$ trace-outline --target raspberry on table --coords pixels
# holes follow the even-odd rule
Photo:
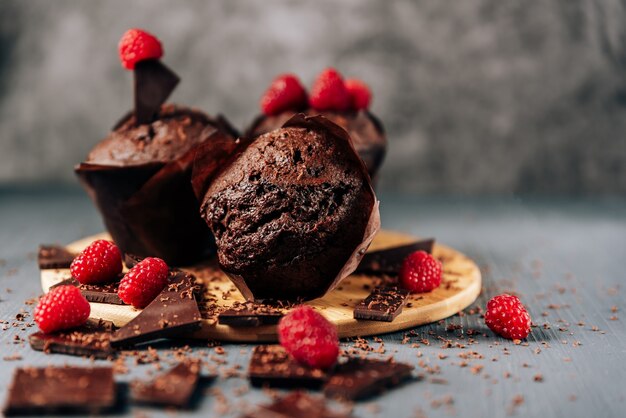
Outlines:
[[[351,101],[352,109],[357,110],[363,110],[368,109],[371,102],[371,98],[372,96],[369,88],[367,84],[360,80],[356,79],[349,79],[345,81],[345,85],[351,97]]]
[[[404,261],[399,273],[400,281],[403,287],[415,293],[420,293],[429,292],[440,286],[442,278],[442,267],[441,262],[426,252],[420,250],[408,255]]]
[[[90,305],[77,287],[69,285],[65,285],[51,289],[46,295],[42,296],[37,305],[34,312],[34,319],[39,328],[46,333],[73,328],[83,325],[89,317],[90,313]]]
[[[301,110],[305,108],[307,104],[307,95],[306,91],[296,76],[292,74],[283,74],[274,79],[269,87],[264,94],[261,100],[261,108],[263,113],[268,116],[275,115],[284,111],[291,110]]]
[[[278,325],[279,343],[285,348],[287,352],[299,362],[314,368],[328,369],[335,364],[339,353],[339,342],[336,327],[322,315],[309,306],[303,304],[293,309],[281,319]]]
[[[111,282],[115,280],[122,271],[122,262],[121,253],[117,246],[112,242],[105,240],[97,240],[93,242],[76,257],[71,264],[70,269],[72,276],[82,284],[97,284]]]
[[[121,279],[118,291],[118,295],[122,301],[135,307],[141,309],[145,307],[161,292],[168,282],[169,269],[166,263],[161,259],[152,257],[148,257],[137,264]]]
[[[507,339],[520,340],[525,338],[529,335],[531,328],[531,320],[530,316],[518,297],[506,294],[502,294],[494,297],[487,303],[487,308],[485,314],[485,321],[488,327],[495,333]]]
[[[122,66],[127,69],[133,70],[138,62],[149,59],[160,59],[163,55],[163,50],[160,41],[153,35],[141,29],[129,29],[124,33],[119,42],[118,47],[119,55]]]
[[[345,111],[350,109],[352,105],[352,98],[339,72],[332,68],[327,68],[319,74],[311,89],[309,101],[310,106],[315,109],[321,111]]]

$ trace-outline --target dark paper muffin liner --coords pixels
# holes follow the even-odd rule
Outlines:
[[[101,213],[106,227],[113,239],[123,252],[143,257],[153,256],[161,258],[171,265],[184,265],[193,263],[207,257],[214,251],[214,240],[209,229],[199,214],[199,203],[194,194],[191,182],[192,165],[197,151],[201,146],[205,146],[203,155],[209,161],[212,132],[222,132],[214,128],[207,135],[207,139],[176,160],[167,163],[153,162],[138,165],[116,166],[82,163],[74,169],[81,183]],[[222,134],[234,144],[235,140],[229,133]]]

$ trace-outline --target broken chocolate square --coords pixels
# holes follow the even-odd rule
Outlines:
[[[324,393],[330,397],[351,400],[357,400],[364,399],[382,392],[390,388],[397,386],[411,377],[413,366],[406,364],[388,361],[353,358],[345,363],[338,365],[335,371],[330,377],[324,388]]]
[[[81,413],[96,414],[111,409],[116,403],[116,387],[113,378],[113,370],[109,367],[49,367],[44,368],[20,368],[15,371],[4,410],[5,415],[35,415],[57,413]]]
[[[354,319],[373,320],[391,322],[399,315],[409,296],[410,292],[407,290],[394,287],[375,288],[368,297],[357,305],[354,310]]]
[[[201,326],[201,315],[194,294],[195,279],[191,274],[181,271],[172,271],[170,275],[170,281],[163,291],[135,318],[115,332],[110,342],[114,347],[123,346],[129,346],[162,338],[167,338],[195,331]]]
[[[63,285],[72,285],[78,287],[84,297],[90,302],[111,304],[120,305],[125,305],[125,304],[118,295],[119,280],[111,283],[101,284],[81,284],[74,278],[69,278],[50,287],[51,289]],[[123,278],[123,274],[120,274],[119,279]]]
[[[230,308],[222,312],[218,316],[218,321],[220,325],[227,325],[233,327],[256,327],[262,325],[273,325],[277,324],[283,315],[280,310],[267,305],[250,302],[241,303],[235,302]]]
[[[131,269],[145,258],[143,257],[132,254],[126,253],[124,255],[124,265],[129,269]]]
[[[153,121],[161,106],[165,102],[181,79],[158,59],[147,59],[136,63],[134,70],[134,87],[135,109],[135,117],[138,124],[147,124]]]
[[[248,374],[252,385],[257,386],[266,385],[276,387],[306,387],[310,388],[319,387],[326,380],[328,376],[327,372],[321,369],[313,368],[300,364],[288,354],[282,346],[278,345],[262,345],[254,348],[250,362]]]
[[[65,269],[70,268],[72,262],[76,255],[65,248],[65,247],[57,245],[40,245],[38,253],[38,263],[40,269]]]
[[[37,332],[29,336],[29,343],[34,350],[43,351],[47,353],[57,353],[78,356],[86,356],[101,359],[106,359],[115,355],[115,350],[111,347],[110,340],[114,327],[113,323],[109,321],[94,319],[89,319],[87,323],[80,327],[70,330],[61,331],[47,334],[43,332]]]
[[[192,397],[197,387],[200,376],[200,363],[192,361],[186,361],[180,363],[168,371],[147,382],[135,380],[131,382],[130,387],[131,399],[137,403],[166,406],[171,406],[182,408],[189,406]]]

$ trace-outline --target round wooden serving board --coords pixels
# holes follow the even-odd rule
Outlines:
[[[321,311],[337,327],[340,338],[382,334],[411,328],[443,319],[459,312],[475,301],[481,290],[481,274],[476,264],[465,255],[449,247],[435,243],[432,254],[443,262],[443,281],[440,287],[429,293],[411,295],[401,314],[392,322],[357,320],[353,318],[353,307],[367,297],[369,293],[364,284],[372,288],[381,280],[372,276],[358,275],[349,276],[334,290],[323,297],[306,303]],[[207,319],[200,330],[193,335],[194,338],[210,339],[239,342],[277,342],[276,326],[264,326],[249,328],[235,328],[217,324],[214,319]],[[215,295],[215,304],[226,307],[237,301],[245,300],[227,277],[219,269],[214,261],[182,269],[193,273],[207,284],[208,291]],[[140,311],[129,306],[97,303],[91,303],[91,317],[100,318],[114,322],[118,326],[122,326],[136,316]],[[404,234],[381,230],[372,243],[370,251],[415,242],[417,238]],[[70,277],[69,269],[41,270],[41,279],[43,290],[47,291],[50,286]],[[70,251],[79,252],[96,239],[111,239],[107,234],[97,234],[72,243],[67,246]]]

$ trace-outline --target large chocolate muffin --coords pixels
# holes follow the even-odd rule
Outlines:
[[[264,300],[268,299],[281,300],[310,299],[320,297],[355,269],[379,226],[378,204],[364,166],[355,151],[345,131],[323,117],[306,117],[297,114],[281,128],[259,136],[244,145],[208,186],[201,207],[201,213],[215,235],[220,265],[231,278],[247,299]]]
[[[198,110],[172,105],[164,105],[151,123],[138,124],[132,112],[118,123],[114,130],[89,153],[87,160],[76,168],[76,173],[102,213],[106,227],[122,251],[140,256],[153,256],[162,258],[169,264],[180,265],[194,262],[207,255],[215,247],[212,235],[198,213],[199,205],[191,186],[191,172],[196,149],[218,129],[230,137],[232,130],[223,118],[213,119]]]
[[[310,108],[304,112],[309,116],[322,115],[347,131],[353,142],[354,147],[366,165],[371,178],[375,179],[379,169],[384,159],[387,141],[383,127],[380,121],[367,110],[339,112],[319,111]],[[297,112],[294,111],[285,111],[273,116],[260,115],[245,132],[248,137],[255,137],[279,128]]]

